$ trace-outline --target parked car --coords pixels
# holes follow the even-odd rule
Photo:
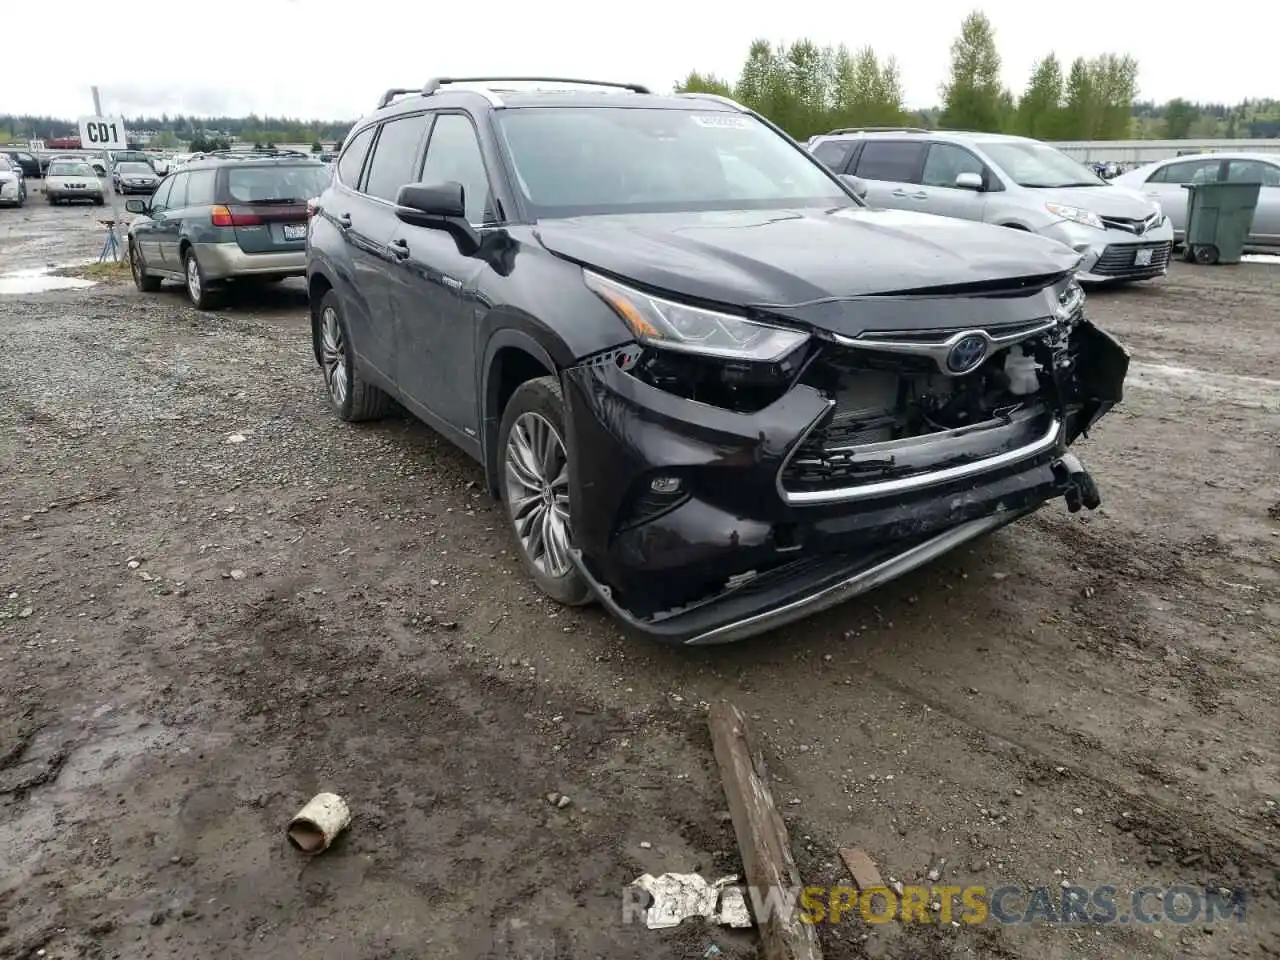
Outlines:
[[[1123,174],[1116,178],[1115,183],[1142,192],[1162,205],[1172,223],[1175,239],[1180,243],[1185,236],[1187,203],[1186,184],[1216,182],[1256,182],[1262,184],[1247,247],[1251,252],[1275,252],[1280,246],[1280,157],[1275,154],[1226,152],[1183,156],[1154,163]]]
[[[34,154],[26,151],[9,149],[10,150],[0,150],[0,156],[6,157],[11,163],[19,168],[25,178],[36,179],[41,177],[41,164]]]
[[[146,193],[150,194],[157,188],[160,178],[148,164],[133,162],[119,162],[114,165],[112,176],[114,188],[117,193],[123,195]]]
[[[89,201],[97,205],[104,205],[104,188],[102,180],[88,163],[82,160],[59,160],[49,164],[44,182],[44,190],[47,201],[51,205],[79,200]]]
[[[1094,481],[1067,447],[1120,400],[1128,354],[1083,316],[1084,294],[1073,276],[1082,256],[1056,241],[990,225],[863,206],[852,189],[769,122],[729,100],[700,94],[657,97],[638,85],[516,92],[471,81],[430,80],[422,90],[393,90],[355,127],[313,212],[306,257],[314,352],[336,417],[353,422],[382,416],[395,400],[483,464],[488,490],[501,499],[522,563],[543,593],[564,604],[598,600],[637,631],[669,642],[718,643],[770,629],[863,592],[1062,496],[1072,511],[1100,502]]]
[[[0,155],[0,204],[19,207],[25,203],[27,192],[25,180],[21,167],[14,163],[5,155]]]
[[[41,161],[45,172],[44,176],[48,176],[48,168],[52,165],[59,162],[86,163],[92,167],[96,175],[103,178],[107,177],[107,167],[103,160],[98,157],[79,155],[57,155]]]
[[[996,224],[1045,236],[1065,244],[1085,257],[1077,278],[1084,282],[1148,280],[1166,274],[1172,248],[1172,229],[1158,204],[1132,190],[1117,187],[1048,144],[1026,138],[995,134],[930,131],[905,128],[892,130],[838,131],[818,138],[810,150],[835,173],[854,174],[868,185],[867,200],[874,206],[917,211]]]
[[[150,155],[143,151],[137,150],[125,150],[121,151],[113,151],[108,154],[113,168],[121,163],[140,163],[152,168],[154,173],[153,159]]]
[[[191,162],[164,180],[149,200],[128,200],[125,208],[140,216],[131,223],[128,236],[129,256],[136,286],[143,291],[156,291],[164,278],[182,281],[193,304],[202,310],[215,306],[227,281],[246,279],[273,281],[304,274],[308,201],[320,193],[330,174],[324,165],[311,160],[241,159],[207,159]]]

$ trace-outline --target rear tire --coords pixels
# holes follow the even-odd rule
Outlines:
[[[498,436],[500,484],[505,510],[523,565],[540,590],[561,604],[572,606],[586,605],[594,599],[590,586],[568,554],[572,544],[568,480],[570,465],[565,435],[563,394],[557,378],[549,376],[524,382],[515,391],[504,410]]]
[[[188,248],[183,257],[185,282],[184,284],[189,298],[195,308],[202,311],[214,308],[220,299],[216,293],[210,291],[207,280],[193,249]]]
[[[318,320],[319,359],[331,408],[341,420],[352,422],[368,421],[382,418],[390,412],[392,400],[384,391],[365,380],[355,363],[355,356],[349,329],[342,312],[337,291],[329,290],[321,301]]]

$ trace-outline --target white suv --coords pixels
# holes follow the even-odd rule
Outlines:
[[[1041,234],[1066,244],[1083,256],[1077,277],[1084,282],[1143,280],[1165,275],[1172,248],[1173,228],[1158,203],[1131,189],[1113,185],[1048,144],[1031,139],[998,134],[931,131],[913,128],[841,130],[810,139],[807,148],[836,174],[856,177],[866,188],[866,200],[873,206],[909,210],[985,222]]]

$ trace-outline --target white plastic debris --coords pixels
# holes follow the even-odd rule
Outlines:
[[[700,917],[726,926],[742,928],[753,926],[743,890],[735,885],[739,879],[735,876],[726,876],[710,884],[698,874],[681,874],[669,873],[656,877],[649,874],[640,875],[631,885],[643,889],[653,898],[646,914],[646,924],[649,929],[662,929],[676,926],[688,917]]]
[[[290,843],[301,852],[308,855],[316,855],[326,850],[337,836],[350,824],[351,814],[348,804],[338,795],[331,793],[320,793],[311,799],[290,821],[287,833]]]
[[[229,435],[226,442],[230,444],[239,444],[245,442],[246,438],[242,433],[234,433]]]

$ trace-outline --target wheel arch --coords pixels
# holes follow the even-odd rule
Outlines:
[[[313,355],[318,365],[321,363],[319,319],[321,303],[328,292],[334,289],[334,284],[322,270],[314,269],[307,278],[308,297]]]
[[[558,376],[560,368],[549,349],[529,331],[510,328],[496,330],[488,341],[484,354],[481,396],[481,444],[487,489],[497,499],[500,494],[498,479],[499,471],[498,431],[504,409],[511,396],[522,383],[547,375]]]

